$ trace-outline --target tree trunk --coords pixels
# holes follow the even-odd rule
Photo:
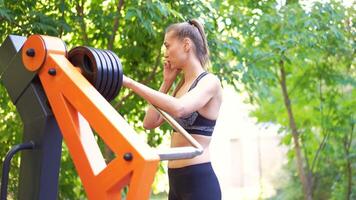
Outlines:
[[[348,138],[347,134],[344,139],[344,148],[346,160],[346,171],[348,182],[347,180],[347,185],[346,200],[351,200],[352,188],[352,178],[353,176],[352,165],[350,157],[350,152],[353,136],[354,129],[354,125],[352,123],[351,128],[350,135]]]
[[[146,84],[148,83],[154,78],[157,73],[158,68],[160,64],[160,59],[162,55],[162,53],[160,50],[159,53],[156,58],[155,60],[155,64],[153,69],[150,73],[146,78],[146,79],[138,81],[141,82],[142,84]],[[125,101],[131,96],[135,93],[131,90],[128,94],[120,99],[114,106],[115,109],[119,109],[122,105],[124,101]]]
[[[86,24],[84,20],[84,6],[85,0],[81,0],[83,1],[77,1],[76,4],[76,8],[77,14],[79,18],[79,23],[81,28],[82,34],[83,43],[86,45],[89,45],[89,42],[86,28]]]
[[[286,76],[284,68],[284,62],[281,60],[279,64],[280,70],[280,83],[282,91],[285,106],[287,110],[288,114],[289,121],[289,125],[292,131],[292,136],[294,144],[294,148],[296,155],[297,169],[299,177],[303,187],[304,195],[304,199],[307,200],[312,200],[312,186],[311,179],[312,181],[312,176],[309,170],[307,170],[307,173],[305,172],[301,150],[300,144],[299,141],[299,135],[292,110],[292,105],[291,105],[288,93],[286,81]]]
[[[119,22],[120,12],[123,6],[124,2],[123,0],[119,0],[119,2],[117,6],[116,16],[115,16],[113,25],[112,34],[110,36],[108,43],[108,50],[112,50],[114,45],[116,33],[118,29],[119,25]]]
[[[62,37],[64,30],[63,25],[61,25],[59,31],[59,35],[58,33],[59,37],[59,38],[63,38]],[[65,10],[63,7],[63,10],[61,12],[61,18],[64,22],[65,20]],[[61,0],[61,4],[65,4],[64,0]]]
[[[347,158],[347,172],[348,178],[347,176],[348,180],[347,191],[346,198],[347,200],[351,200],[352,188],[352,168],[350,160],[350,158]]]

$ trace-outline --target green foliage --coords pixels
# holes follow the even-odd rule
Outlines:
[[[21,142],[22,124],[15,107],[11,102],[9,97],[3,84],[0,84],[0,136],[1,134],[0,141],[1,145],[0,147],[1,157],[4,157],[7,152],[11,149],[11,147]],[[9,176],[9,187],[8,185],[10,191],[17,191],[17,187],[19,170],[19,155],[15,155],[11,163],[11,172],[12,172]],[[3,158],[1,160],[1,165],[2,167]],[[2,176],[2,171],[0,171],[0,175]]]
[[[340,3],[334,2],[324,4],[316,3],[310,12],[306,12],[299,4],[291,3],[277,9],[274,2],[264,2],[264,12],[260,9],[248,9],[242,6],[236,13],[243,13],[234,17],[234,21],[239,27],[238,31],[243,39],[238,60],[243,70],[242,81],[250,97],[250,102],[258,107],[251,114],[256,117],[260,123],[271,123],[280,125],[280,132],[283,136],[281,143],[289,147],[288,157],[290,171],[296,170],[290,166],[295,165],[296,151],[291,133],[291,119],[285,106],[285,98],[282,94],[282,67],[285,72],[286,86],[296,125],[299,134],[298,138],[304,158],[303,165],[307,175],[311,175],[313,195],[315,199],[352,199],[355,195],[354,187],[355,183],[355,170],[351,170],[355,162],[354,154],[356,145],[353,139],[355,122],[356,98],[354,90],[355,84],[355,72],[354,68],[355,60],[355,30],[351,21],[354,16],[352,9],[344,8]],[[303,197],[294,196],[291,188],[295,186],[298,176],[293,175],[290,182],[282,187],[276,199],[299,199]]]
[[[303,194],[300,192],[302,189],[300,182],[296,173],[294,173],[296,170],[295,163],[288,163],[288,164],[284,166],[283,171],[284,169],[284,173],[281,173],[275,177],[274,184],[277,188],[279,188],[277,191],[277,195],[269,199],[278,200],[288,200],[303,199]]]
[[[226,58],[232,54],[222,56],[220,52],[230,52],[230,49],[237,51],[237,40],[230,37],[220,35],[222,30],[218,31],[218,20],[224,20],[219,18],[217,10],[208,3],[202,3],[196,0],[186,1],[144,1],[140,0],[126,1],[99,1],[95,0],[89,1],[82,0],[76,1],[63,0],[59,1],[41,1],[26,0],[22,1],[6,0],[0,0],[0,41],[4,40],[8,34],[27,36],[34,34],[40,34],[56,36],[61,38],[66,42],[68,50],[79,45],[86,45],[114,51],[120,58],[124,67],[125,74],[153,88],[159,88],[162,78],[162,61],[163,57],[162,46],[166,27],[172,23],[185,21],[191,18],[199,18],[204,21],[211,48],[211,55],[215,57],[212,61],[213,71],[218,73],[221,79],[228,79],[223,70],[228,68],[230,60]],[[148,144],[154,147],[159,145],[162,141],[162,137],[170,132],[171,128],[166,124],[159,130],[151,131],[143,130],[142,121],[147,103],[141,98],[127,90],[123,89],[118,97],[110,103],[123,115],[139,134],[145,134]],[[0,155],[4,155],[9,148],[20,141],[22,131],[21,122],[14,107],[11,103],[4,88],[1,88],[0,92],[2,96],[1,103]],[[81,199],[86,197],[79,178],[75,170],[67,149],[64,144],[63,148],[60,178],[60,184],[59,199]],[[11,173],[10,193],[16,194],[18,170],[14,169]],[[98,141],[102,149],[102,153],[106,151],[103,142],[99,139]],[[19,160],[14,161],[15,168],[19,168]],[[158,173],[164,173],[161,167]],[[234,79],[230,77],[229,82],[233,82]],[[227,43],[229,39],[234,43]],[[110,155],[105,156],[110,159]]]
[[[249,0],[237,1],[205,1],[191,0],[187,1],[159,0],[105,1],[91,0],[67,1],[0,0],[0,41],[10,34],[27,36],[31,34],[42,34],[60,37],[66,42],[68,50],[79,45],[86,45],[114,51],[120,58],[124,67],[125,74],[153,88],[159,88],[162,78],[162,45],[165,29],[169,24],[184,21],[191,18],[198,18],[204,21],[211,53],[211,69],[226,84],[237,85],[243,83],[243,89],[249,93],[249,102],[257,107],[251,114],[257,118],[259,123],[271,123],[279,125],[282,138],[281,143],[290,149],[284,177],[285,182],[280,185],[276,199],[301,199],[303,195],[295,160],[294,143],[291,132],[290,121],[281,91],[281,65],[285,69],[286,86],[296,125],[303,155],[303,166],[312,177],[313,183],[313,196],[317,199],[348,199],[356,198],[355,184],[356,178],[356,144],[354,139],[355,111],[355,15],[354,9],[343,7],[340,3],[334,2],[324,4],[316,3],[309,13],[294,0],[279,8],[274,0],[253,1]],[[172,130],[166,123],[159,130],[149,131],[143,129],[142,121],[147,103],[129,90],[123,89],[111,103],[139,133],[145,136],[148,144],[154,147],[161,143],[163,137]],[[3,86],[0,85],[0,155],[4,156],[10,148],[21,141],[22,125],[15,108],[11,103]],[[64,144],[60,176],[59,199],[85,199],[85,194],[68,152]],[[14,158],[9,192],[16,194],[19,160]],[[99,143],[105,153],[104,144],[99,139]],[[158,173],[164,173],[162,166]]]

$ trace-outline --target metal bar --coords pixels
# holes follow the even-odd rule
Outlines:
[[[187,159],[192,158],[202,153],[203,152],[198,149],[193,147],[173,147],[175,148],[164,149],[166,150],[161,150],[157,152],[159,156],[161,161],[164,160],[170,160]]]
[[[170,160],[183,159],[192,158],[203,153],[203,148],[186,130],[172,117],[167,113],[160,109],[155,106],[153,106],[163,117],[177,132],[183,135],[195,148],[191,147],[177,147],[166,150],[169,151],[164,153],[159,153],[160,159],[163,160]]]
[[[0,200],[6,200],[7,198],[7,189],[9,176],[11,160],[16,153],[22,150],[34,149],[35,147],[35,146],[34,142],[30,141],[30,142],[19,144],[13,147],[7,154],[4,160],[2,174],[1,185],[1,189]]]

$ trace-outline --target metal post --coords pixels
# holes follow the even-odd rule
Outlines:
[[[35,142],[36,146],[36,150],[32,151],[25,151],[21,154],[21,158],[18,195],[18,200],[38,200],[57,199],[58,195],[58,180],[61,156],[62,138],[58,125],[47,102],[47,98],[44,92],[36,73],[30,72],[25,68],[22,62],[21,49],[26,39],[25,37],[10,35],[5,39],[0,48],[0,78],[2,82],[7,90],[12,101],[15,105],[21,117],[24,126],[23,141],[25,143],[31,141]]]

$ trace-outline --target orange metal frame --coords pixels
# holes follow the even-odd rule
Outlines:
[[[82,75],[79,70],[70,63],[66,57],[66,50],[64,42],[58,38],[47,36],[37,35],[33,35],[28,38],[23,47],[22,52],[22,57],[24,64],[28,70],[37,72],[62,133],[64,139],[86,192],[89,199],[121,199],[121,189],[128,184],[129,188],[127,198],[133,200],[149,199],[151,187],[159,161],[159,157],[147,144],[140,140],[138,136],[135,132],[123,118]],[[91,128],[92,127],[115,154],[116,158],[107,164],[102,155]],[[26,55],[26,51],[32,47],[35,51],[35,56],[33,57]],[[132,154],[133,159],[128,161],[123,159],[123,155],[128,152]],[[54,73],[49,73],[50,70],[56,72]]]

